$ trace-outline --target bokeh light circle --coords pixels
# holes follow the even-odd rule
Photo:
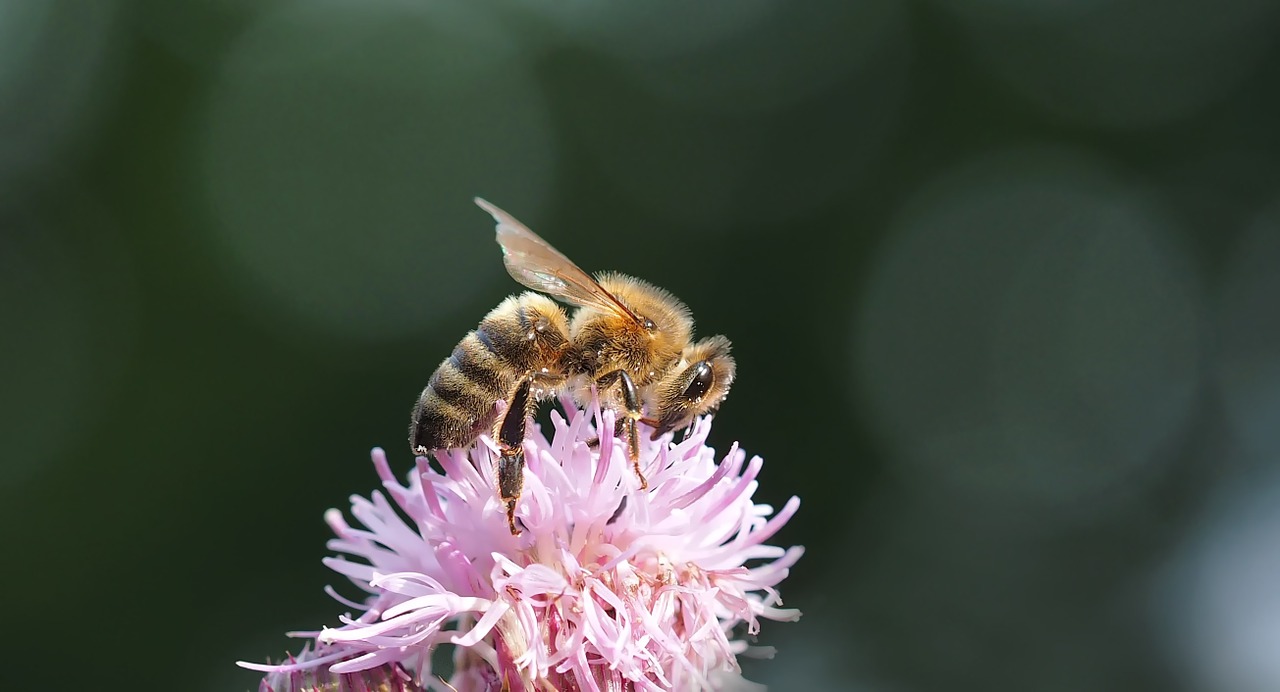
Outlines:
[[[551,130],[541,92],[506,35],[482,15],[457,4],[382,2],[299,2],[263,16],[231,49],[211,99],[201,140],[204,181],[214,216],[216,243],[245,277],[249,305],[274,319],[279,317],[344,337],[377,339],[418,332],[492,287],[502,274],[489,218],[470,203],[473,196],[482,195],[534,225],[547,198],[555,167]]]
[[[875,264],[855,335],[858,388],[905,481],[927,487],[937,484],[995,501],[1088,512],[1100,510],[1141,486],[1140,468],[1151,463],[1188,414],[1198,386],[1203,314],[1199,282],[1175,240],[1176,223],[1156,200],[1116,178],[1100,163],[1061,151],[1035,150],[1007,154],[965,165],[942,176],[906,204]]]
[[[1263,692],[1280,688],[1280,582],[1280,479],[1272,456],[1269,470],[1244,474],[1218,490],[1202,520],[1156,579],[1152,602],[1157,639],[1189,689],[1210,692]]]

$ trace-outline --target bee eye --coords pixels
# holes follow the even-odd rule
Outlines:
[[[650,319],[646,317],[642,319],[642,325],[646,330],[651,332],[656,329],[656,324]]]
[[[683,393],[683,397],[689,400],[699,400],[709,391],[713,383],[713,370],[710,364],[706,361],[702,361],[695,366],[696,370],[692,380]]]

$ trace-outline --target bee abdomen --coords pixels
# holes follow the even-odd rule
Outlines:
[[[494,403],[508,395],[514,384],[509,367],[502,363],[490,346],[490,341],[482,328],[468,334],[455,348],[450,357],[441,363],[420,396],[412,417],[411,442],[415,449],[441,449],[467,446],[494,421]]]
[[[468,395],[483,396],[492,404],[497,399],[508,395],[513,385],[510,366],[501,361],[482,325],[462,339],[433,376],[430,384],[434,385],[438,381],[448,386],[456,386],[466,391]],[[444,391],[438,390],[444,397]]]

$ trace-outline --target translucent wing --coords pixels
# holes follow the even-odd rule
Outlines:
[[[475,198],[476,204],[492,215],[496,222],[496,238],[503,251],[505,266],[512,277],[521,284],[578,306],[588,306],[615,312],[638,322],[638,318],[593,278],[540,237],[503,210],[480,198]]]

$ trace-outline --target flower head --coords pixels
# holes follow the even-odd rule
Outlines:
[[[353,673],[339,674],[328,668],[325,664],[349,655],[343,651],[333,652],[324,647],[314,650],[307,646],[286,664],[266,667],[274,669],[260,683],[258,692],[423,692],[423,688],[405,668],[396,662]]]
[[[598,432],[615,430],[613,412],[594,406],[584,412],[565,402],[566,418],[553,411],[550,441],[535,425],[525,442],[526,480],[517,515],[525,530],[518,536],[510,535],[495,486],[495,445],[485,437],[472,449],[436,453],[441,474],[420,457],[405,486],[396,480],[381,449],[371,455],[386,492],[353,497],[351,514],[363,528],[351,527],[338,510],[325,514],[336,535],[328,547],[345,556],[324,561],[370,594],[363,603],[343,601],[362,614],[341,619],[342,625],[306,634],[332,653],[324,657],[334,673],[349,673],[396,662],[430,685],[431,651],[439,645],[455,646],[454,689],[597,690],[723,689],[741,681],[735,656],[751,649],[737,634],[756,635],[760,619],[796,620],[800,612],[783,608],[776,587],[804,551],[765,544],[800,506],[795,496],[779,511],[751,501],[762,462],[734,446],[719,463],[705,443],[711,419],[698,420],[680,443],[669,434],[641,445],[641,463],[650,487],[642,492],[619,439]],[[308,664],[304,662],[253,668],[287,673]]]

